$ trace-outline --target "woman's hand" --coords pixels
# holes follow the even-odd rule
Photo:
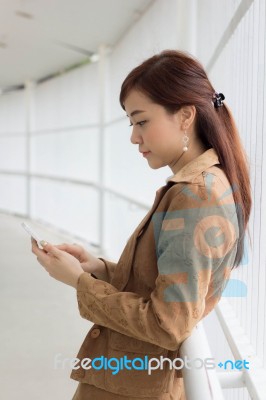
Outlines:
[[[84,271],[79,261],[73,256],[69,254],[46,242],[42,242],[43,250],[39,248],[36,241],[32,238],[31,240],[32,244],[32,251],[37,257],[38,262],[44,267],[49,274],[51,276],[55,279],[60,281],[75,288],[77,287],[78,278]]]
[[[71,244],[64,243],[62,244],[53,246],[68,253],[75,257],[80,263],[80,264],[82,268],[85,272],[93,273],[97,276],[98,274],[101,278],[102,277],[104,276],[105,268],[103,261],[92,255],[88,252],[80,245],[76,244],[77,243]]]

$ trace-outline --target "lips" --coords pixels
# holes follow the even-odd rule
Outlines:
[[[151,151],[140,151],[140,153],[145,154],[149,153]]]
[[[145,157],[150,154],[150,151],[146,152],[141,153],[143,154],[143,157]]]

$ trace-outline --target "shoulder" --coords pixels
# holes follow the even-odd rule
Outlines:
[[[223,227],[223,231],[234,232],[234,238],[239,236],[238,218],[236,206],[233,194],[234,188],[232,188],[223,170],[215,165],[199,173],[192,182],[184,182],[170,183],[167,191],[160,205],[156,211],[154,218],[159,218],[161,224],[168,229],[175,226],[181,226],[189,231],[193,231],[196,225],[202,230],[206,230],[210,227]]]
[[[234,199],[233,192],[235,189],[230,183],[224,171],[217,166],[211,166],[200,173],[190,182],[185,182],[169,183],[169,188],[164,197],[164,204],[170,208],[184,209],[185,208],[205,207],[217,204],[234,204]]]

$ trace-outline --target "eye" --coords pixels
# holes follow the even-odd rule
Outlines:
[[[142,126],[148,121],[145,120],[143,121],[137,122],[136,125],[138,125]],[[129,126],[133,126],[133,125],[131,122]]]
[[[138,125],[143,126],[146,122],[146,120],[142,121],[141,121],[137,123]]]

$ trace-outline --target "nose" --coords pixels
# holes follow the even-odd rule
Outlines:
[[[134,128],[133,128],[130,140],[132,144],[141,144],[143,142],[142,139],[141,135],[138,134]]]

